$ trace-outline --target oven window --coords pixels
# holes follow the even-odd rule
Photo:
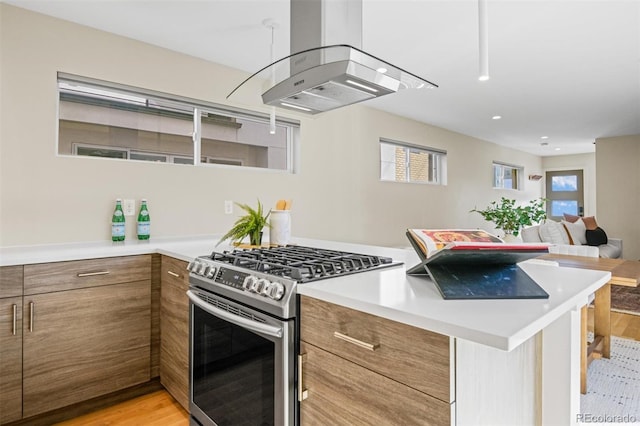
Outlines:
[[[275,347],[274,343],[240,327],[218,318],[194,305],[193,310],[193,346],[192,350],[193,390],[193,401],[211,419],[220,426],[252,425],[263,426],[274,424],[274,361]]]

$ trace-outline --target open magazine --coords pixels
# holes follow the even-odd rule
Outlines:
[[[483,230],[473,229],[408,229],[407,232],[409,239],[416,249],[416,243],[424,258],[429,257],[453,242],[460,243],[505,243],[500,238]]]
[[[549,298],[548,294],[517,266],[518,262],[539,256],[548,252],[548,244],[505,243],[497,237],[482,230],[432,230],[410,229],[406,231],[409,240],[423,261],[406,271],[411,275],[429,274],[444,299]]]

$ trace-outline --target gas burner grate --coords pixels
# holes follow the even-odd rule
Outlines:
[[[293,279],[301,283],[327,278],[360,272],[379,267],[392,266],[392,258],[301,246],[282,246],[284,247],[240,249],[221,253],[213,252],[210,257],[213,260],[272,275]]]

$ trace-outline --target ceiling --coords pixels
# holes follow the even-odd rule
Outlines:
[[[549,156],[593,152],[595,138],[640,134],[640,0],[504,0],[487,0],[490,80],[478,82],[478,3],[474,0],[363,0],[362,50],[440,85],[435,90],[406,90],[366,102],[369,106],[485,140],[542,156]],[[7,3],[174,50],[253,73],[270,62],[271,30],[262,24],[266,18],[272,19],[280,26],[274,31],[275,58],[289,55],[289,0],[92,0],[3,0]]]

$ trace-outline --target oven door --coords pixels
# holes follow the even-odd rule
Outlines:
[[[294,366],[295,321],[278,319],[208,292],[192,289],[187,292],[190,302],[190,412],[193,424],[227,426],[295,425]]]

